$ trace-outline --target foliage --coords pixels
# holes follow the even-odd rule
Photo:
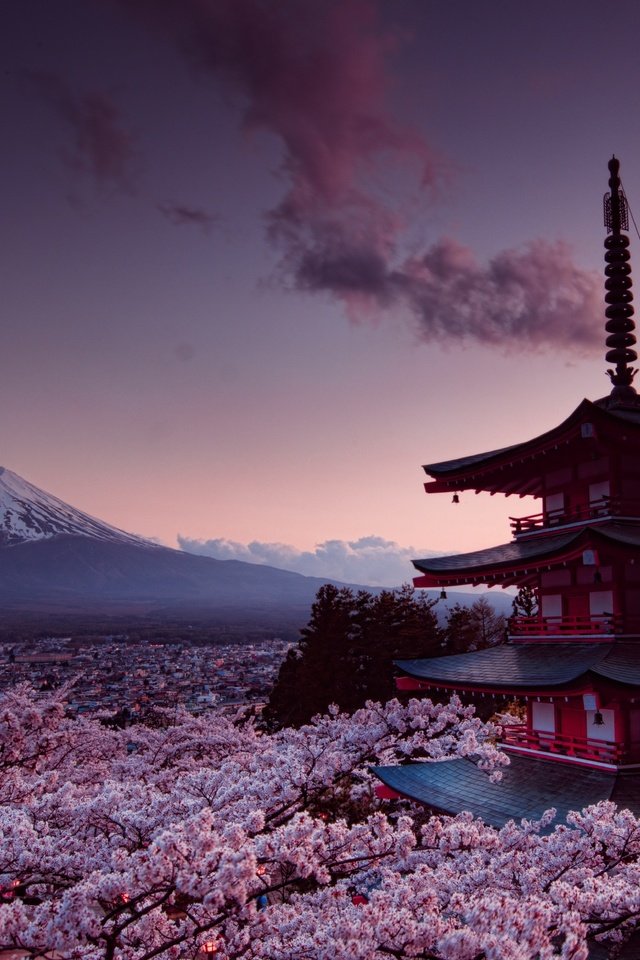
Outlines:
[[[512,603],[512,615],[518,617],[533,617],[537,615],[539,607],[537,590],[529,585],[523,585],[519,590]]]
[[[506,621],[504,615],[496,612],[491,605],[483,596],[468,607],[457,603],[452,606],[448,613],[445,631],[445,644],[447,653],[457,653],[478,650],[504,642],[506,627]]]
[[[640,823],[608,802],[569,816],[568,823],[547,834],[551,819],[493,830],[465,813],[453,818],[429,818],[419,827],[406,808],[391,816],[383,813],[373,796],[368,764],[421,756],[438,760],[455,755],[468,756],[496,775],[502,759],[491,742],[495,732],[455,701],[443,707],[425,700],[369,706],[348,717],[335,711],[300,729],[268,735],[216,715],[205,719],[180,714],[175,725],[164,730],[136,727],[133,752],[125,731],[109,730],[96,721],[66,719],[58,695],[35,701],[32,689],[18,688],[0,701],[0,819],[3,841],[0,851],[0,949],[21,949],[26,957],[67,960],[193,960],[215,953],[219,960],[467,960],[587,959],[586,938],[604,934],[613,943],[634,928],[640,911]]]
[[[316,714],[326,711],[331,703],[349,712],[361,707],[368,699],[384,702],[394,695],[393,660],[440,655],[442,636],[434,610],[435,601],[414,592],[410,586],[373,594],[327,584],[320,588],[313,606],[309,623],[302,631],[298,645],[290,651],[282,666],[265,712],[265,719],[271,727],[287,725],[298,726],[309,721]]]

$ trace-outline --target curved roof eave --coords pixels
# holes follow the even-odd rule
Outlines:
[[[464,471],[469,467],[483,466],[488,465],[493,461],[497,463],[507,454],[511,455],[517,451],[527,451],[532,447],[539,445],[544,446],[546,442],[567,431],[589,409],[594,405],[588,399],[583,399],[576,409],[561,423],[547,432],[525,441],[505,447],[468,456],[424,465],[423,468],[430,476],[439,477]]]
[[[546,432],[523,442],[494,450],[455,459],[423,465],[425,472],[436,480],[448,480],[461,479],[466,475],[474,476],[477,471],[498,467],[503,463],[511,462],[515,457],[529,456],[538,449],[543,449],[551,443],[561,440],[575,425],[588,416],[597,419],[606,419],[623,420],[627,424],[640,427],[640,412],[635,410],[609,410],[594,402],[583,399],[576,409],[560,424]]]
[[[395,666],[408,676],[431,683],[469,688],[482,688],[516,690],[562,687],[573,684],[589,672],[598,672],[601,663],[613,649],[613,643],[576,642],[555,642],[547,646],[542,657],[539,643],[506,644],[473,652],[433,658],[394,661]],[[622,672],[627,659],[623,657],[619,666]]]
[[[503,566],[512,567],[528,562],[550,557],[575,545],[580,538],[584,538],[585,528],[565,534],[511,542],[480,550],[462,554],[424,558],[411,561],[415,568],[424,573],[463,573],[469,569],[477,573]]]
[[[371,771],[386,785],[401,795],[448,814],[456,815],[463,810],[471,810],[475,816],[496,827],[501,827],[510,820],[524,817],[537,821],[551,806],[557,809],[557,822],[563,821],[569,811],[610,799],[640,816],[640,773],[620,775],[612,771],[599,770],[556,761],[512,755],[499,783],[492,783],[488,776],[469,760],[460,758],[436,762],[415,763],[399,766],[372,766]],[[551,832],[556,823],[547,825],[543,832]]]
[[[595,526],[585,526],[563,534],[546,535],[523,540],[518,540],[477,551],[455,555],[431,557],[412,561],[415,568],[424,574],[459,576],[472,571],[474,576],[503,569],[515,570],[528,564],[533,566],[543,561],[569,559],[590,543],[608,543],[626,547],[640,547],[640,524],[633,526],[620,522],[613,521]]]

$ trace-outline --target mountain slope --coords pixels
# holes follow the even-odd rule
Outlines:
[[[269,604],[310,601],[324,580],[260,565],[195,556],[155,545],[93,539],[86,536],[60,535],[38,541],[29,541],[0,549],[0,600],[39,600],[47,598],[109,602],[119,600],[170,603],[181,603],[191,600],[229,607],[260,603]]]
[[[201,557],[158,545],[104,523],[67,504],[6,469],[0,467],[0,613],[60,613],[65,611],[103,614],[138,611],[145,614],[159,610],[221,616],[232,619],[263,621],[266,614],[272,623],[280,615],[290,624],[292,616],[303,618],[323,580],[256,564]]]
[[[310,577],[264,565],[232,560],[219,560],[164,547],[118,529],[72,507],[6,469],[0,467],[0,624],[23,622],[36,616],[43,627],[65,614],[105,618],[146,616],[214,619],[231,624],[255,624],[294,628],[306,622],[314,597],[326,578]],[[438,606],[443,617],[450,603],[472,603],[478,596],[451,593],[449,601]],[[491,596],[490,602],[509,604],[512,598]],[[349,584],[357,589],[370,588]]]
[[[151,546],[149,541],[113,527],[78,510],[32,484],[8,469],[0,466],[0,546],[47,539],[60,535],[73,534],[98,540]]]

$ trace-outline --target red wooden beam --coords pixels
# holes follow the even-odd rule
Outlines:
[[[375,794],[378,799],[387,800],[394,800],[401,799],[401,795],[385,784],[380,784],[375,787]]]

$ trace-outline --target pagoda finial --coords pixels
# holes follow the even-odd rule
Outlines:
[[[637,353],[632,347],[637,342],[633,332],[635,324],[632,318],[634,313],[633,300],[628,236],[620,231],[628,230],[628,207],[619,176],[619,161],[614,155],[608,164],[610,176],[608,184],[611,191],[604,196],[604,219],[608,234],[605,240],[605,288],[607,345],[606,361],[615,365],[615,370],[607,370],[613,385],[610,397],[610,404],[616,406],[631,404],[635,405],[640,401],[632,384],[636,370],[628,365],[637,359]]]

